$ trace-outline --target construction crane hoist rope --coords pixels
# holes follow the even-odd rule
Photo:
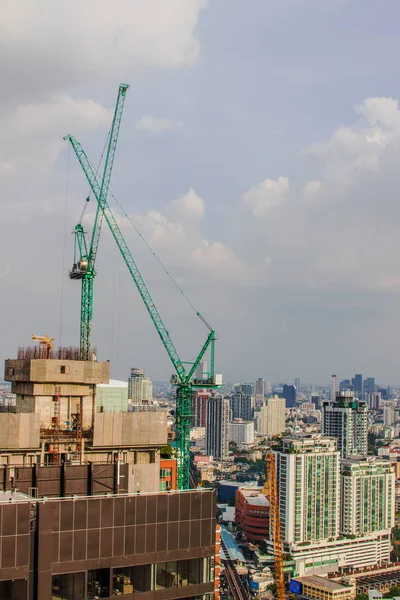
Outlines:
[[[196,388],[217,388],[222,386],[222,376],[215,374],[214,365],[214,352],[215,342],[217,338],[216,333],[207,323],[200,313],[196,314],[208,328],[209,333],[196,359],[190,363],[181,360],[169,333],[153,300],[133,257],[107,200],[107,196],[117,136],[110,135],[110,145],[114,144],[114,151],[108,151],[102,184],[98,181],[96,173],[80,142],[73,135],[68,135],[63,138],[71,144],[98,204],[99,219],[94,222],[98,232],[92,234],[92,247],[97,251],[98,239],[102,218],[104,217],[124,261],[175,370],[170,383],[176,386],[176,429],[178,460],[178,489],[190,489],[190,431],[192,416],[192,397]],[[81,258],[88,257],[88,269],[93,269],[91,278],[87,278],[93,285],[94,268],[90,262],[97,253],[85,252],[84,237],[79,234],[77,249]],[[210,350],[210,369],[205,378],[194,378],[195,371],[207,350]],[[91,317],[92,306],[86,305],[86,313]],[[123,108],[120,108],[117,135],[119,128]],[[185,364],[191,366],[186,369]],[[129,86],[124,86],[126,91]],[[118,101],[115,114],[117,113]]]

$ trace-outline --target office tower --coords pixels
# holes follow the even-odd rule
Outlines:
[[[255,387],[255,406],[258,407],[262,406],[264,404],[265,388],[264,380],[262,378],[258,378],[256,382]]]
[[[295,378],[295,386],[298,393],[300,390],[300,378]]]
[[[260,412],[260,420],[258,433],[271,436],[275,435],[279,435],[285,431],[285,416],[286,400],[275,395],[273,398],[269,398],[265,406],[261,407]]]
[[[338,391],[337,382],[337,377],[334,373],[331,377],[331,400],[334,400]]]
[[[286,402],[286,407],[291,408],[295,407],[296,403],[296,387],[292,385],[288,385],[284,384],[283,387],[283,398],[285,398]]]
[[[249,445],[254,444],[254,425],[253,421],[244,421],[240,419],[236,419],[229,423],[228,434],[229,442],[235,442],[238,446],[243,445]]]
[[[353,391],[354,389],[354,385],[349,381],[351,380],[348,379],[340,381],[339,386],[339,392],[346,391]]]
[[[240,391],[246,395],[254,396],[254,386],[251,384],[245,383],[241,383],[240,386]]]
[[[375,392],[371,393],[365,393],[364,395],[364,399],[367,403],[369,409],[374,410],[375,410],[379,409],[382,398],[381,397],[381,393]]]
[[[217,459],[224,460],[228,457],[229,451],[229,440],[228,436],[229,420],[229,415],[230,411],[228,399],[223,398],[221,394],[219,394],[208,398],[207,403],[206,432],[206,453]]]
[[[137,404],[149,402],[152,398],[152,383],[149,379],[145,377],[145,370],[142,368],[131,368],[131,375],[128,380],[128,397],[132,402],[132,404]]]
[[[262,378],[258,378],[255,385],[255,393],[256,397],[260,396],[263,398],[264,398],[265,388],[265,383],[263,379]]]
[[[355,374],[354,381],[354,390],[356,394],[357,398],[362,399],[363,397],[363,378],[362,374]]]
[[[395,409],[391,406],[385,406],[384,409],[384,425],[387,426],[392,426],[396,422],[398,414],[395,413]]]
[[[200,390],[193,393],[192,400],[192,427],[206,427],[207,402],[210,396],[210,393],[204,390]]]
[[[322,413],[322,432],[326,435],[337,439],[338,445],[342,458],[346,458],[352,455],[358,455],[365,456],[367,453],[367,434],[368,424],[367,414],[368,410],[365,402],[361,400],[355,400],[353,392],[343,392],[337,395],[335,401],[324,401]]]
[[[320,396],[316,394],[312,394],[311,397],[311,401],[314,405],[316,410],[321,408],[321,403]]]
[[[264,389],[265,395],[268,395],[272,393],[272,386],[270,381],[266,380],[265,379]]]
[[[364,393],[373,393],[377,391],[377,387],[375,382],[375,378],[373,377],[369,377],[364,380]]]
[[[290,547],[306,543],[316,543],[336,537],[339,532],[339,492],[340,456],[335,439],[325,437],[319,434],[303,434],[298,436],[284,437],[282,441],[282,449],[276,452],[279,499],[282,532],[284,537],[284,543]]]
[[[252,421],[254,414],[254,408],[255,404],[253,395],[244,393],[243,391],[236,391],[231,395],[230,399],[231,419],[239,418],[245,421]]]
[[[345,535],[365,535],[375,532],[390,535],[391,528],[395,526],[395,473],[392,465],[388,461],[374,457],[365,457],[361,460],[357,458],[344,459],[341,464],[341,532]]]
[[[194,376],[194,379],[198,380],[205,379],[206,379],[208,375],[207,368],[207,362],[205,361],[200,361],[196,368]]]

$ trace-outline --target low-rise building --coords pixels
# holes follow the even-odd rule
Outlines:
[[[258,542],[270,537],[269,536],[269,501],[261,492],[261,488],[254,488],[241,488],[236,491],[235,498],[235,521],[239,526],[249,541]]]
[[[290,589],[294,593],[300,594],[314,600],[352,600],[356,594],[356,586],[346,586],[335,581],[322,577],[313,575],[292,579]]]

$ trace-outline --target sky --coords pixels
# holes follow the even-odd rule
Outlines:
[[[400,240],[400,108],[400,6],[397,0],[366,2],[362,0],[204,0],[59,0],[4,0],[0,17],[0,302],[1,313],[0,358],[14,357],[19,346],[31,345],[31,334],[55,336],[55,345],[79,345],[80,283],[67,278],[73,257],[73,231],[90,190],[72,149],[62,138],[73,133],[97,166],[107,139],[119,84],[129,84],[112,178],[110,204],[182,360],[194,361],[207,335],[207,330],[132,227],[133,223],[194,306],[218,333],[215,368],[229,381],[264,379],[292,383],[297,376],[304,382],[328,383],[332,372],[345,379],[357,372],[376,377],[378,383],[400,384]],[[93,339],[99,360],[111,360],[113,378],[126,380],[132,367],[144,367],[152,380],[168,380],[173,369],[106,225],[101,235],[95,284]],[[82,222],[90,235],[96,205],[93,197]]]

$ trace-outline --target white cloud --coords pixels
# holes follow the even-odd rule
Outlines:
[[[205,206],[204,201],[191,187],[188,192],[183,196],[173,201],[172,204],[174,215],[177,221],[200,221],[204,218],[205,212]]]
[[[289,179],[281,176],[276,180],[266,179],[257,186],[250,189],[243,194],[243,201],[256,217],[261,217],[267,214],[272,210],[281,206],[288,196],[289,188]]]
[[[181,130],[183,126],[182,122],[166,118],[160,118],[149,116],[142,116],[134,125],[135,129],[148,132],[152,134],[159,134],[167,132],[176,130],[177,131]]]
[[[308,182],[307,183],[303,189],[303,196],[306,200],[310,201],[314,199],[316,195],[321,188],[321,182],[317,180],[313,180]]]
[[[72,83],[87,83],[92,80],[131,77],[133,71],[150,67],[173,69],[193,65],[198,58],[199,46],[195,33],[200,11],[207,6],[207,0],[119,0],[112,2],[104,0],[61,0],[55,4],[52,0],[14,0],[6,3],[0,14],[0,75],[3,81],[5,77],[13,80],[12,93],[14,97],[29,87],[38,90],[64,89]],[[11,93],[10,86],[3,91]]]
[[[400,138],[400,113],[397,100],[389,97],[372,97],[365,100],[360,104],[353,107],[358,118],[353,125],[343,126],[336,129],[328,141],[313,144],[306,149],[306,153],[318,157],[322,162],[323,178],[328,181],[336,193],[344,193],[366,175],[380,172],[381,158],[387,146]]]
[[[239,269],[241,270],[243,265],[231,249],[227,248],[223,243],[217,241],[211,242],[203,240],[202,244],[198,247],[192,250],[191,255],[191,259],[196,266],[201,268],[215,271],[222,275],[226,275],[227,273],[236,274],[239,276]]]

